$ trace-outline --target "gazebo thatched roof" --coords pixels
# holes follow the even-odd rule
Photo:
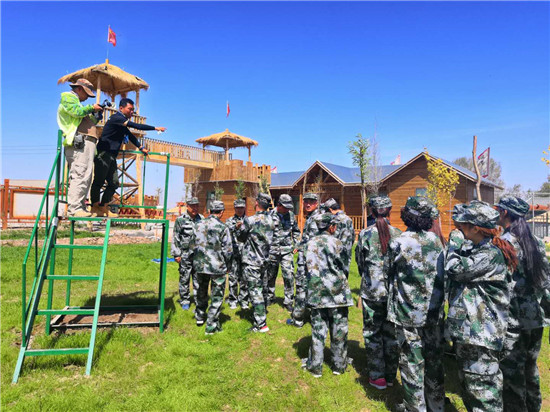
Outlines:
[[[196,139],[196,142],[203,145],[203,147],[208,146],[217,146],[226,149],[230,148],[245,147],[257,146],[258,142],[246,137],[235,134],[226,129],[224,132],[213,134],[209,136],[203,137]]]
[[[109,95],[116,95],[126,93],[132,91],[136,92],[142,89],[148,90],[149,86],[144,80],[123,70],[116,66],[105,62],[75,72],[62,77],[58,80],[58,84],[66,82],[73,82],[80,78],[88,79],[97,89],[100,78],[100,90]]]

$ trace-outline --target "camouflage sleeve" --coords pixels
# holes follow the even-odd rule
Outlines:
[[[368,240],[367,242],[367,237],[366,232],[362,231],[359,236],[357,244],[355,250],[355,259],[358,267],[359,273],[362,277],[365,269],[365,265],[364,264],[365,258],[369,255],[370,251],[370,246]]]
[[[175,222],[174,228],[173,231],[173,239],[171,248],[171,252],[172,256],[176,257],[180,257],[182,255],[181,244],[181,219],[177,218]]]
[[[462,248],[457,251],[450,251],[446,262],[445,271],[451,280],[459,282],[466,282],[485,281],[485,276],[490,272],[495,270],[495,257],[488,253],[471,253],[465,252]]]
[[[240,228],[236,229],[236,235],[237,239],[241,242],[245,242],[247,240],[250,229],[250,225],[249,218],[245,217],[242,222],[242,224]]]
[[[292,238],[292,243],[293,247],[297,247],[298,244],[300,240],[301,233],[297,220],[294,215],[294,218],[292,224],[291,234]]]
[[[222,253],[227,267],[227,271],[230,272],[231,270],[233,247],[232,237],[229,228],[226,227],[223,232],[221,241],[222,247]]]

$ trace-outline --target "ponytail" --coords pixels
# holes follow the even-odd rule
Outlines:
[[[385,255],[387,251],[391,237],[388,222],[387,224],[386,218],[389,214],[392,207],[379,209],[373,208],[372,213],[376,220],[375,224],[378,231],[381,246],[382,254]]]
[[[523,253],[523,262],[525,265],[525,275],[528,281],[533,287],[538,288],[544,287],[546,283],[548,275],[545,272],[545,265],[543,259],[547,258],[538,251],[538,243],[536,239],[533,235],[524,217],[521,217],[511,213],[506,214],[510,219],[509,231],[515,236]]]
[[[432,227],[428,230],[431,232],[435,233],[439,238],[443,245],[444,246],[446,246],[447,242],[446,238],[444,237],[442,233],[441,226],[440,218],[436,218],[438,219],[433,219]]]
[[[500,238],[500,229],[491,229],[483,228],[478,226],[479,231],[485,236],[492,238],[492,242],[502,253],[506,262],[507,266],[511,271],[515,271],[518,264],[518,260],[516,252],[513,246],[507,241]]]

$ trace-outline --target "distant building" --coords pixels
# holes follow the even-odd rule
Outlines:
[[[362,219],[359,168],[342,166],[319,161],[315,161],[306,171],[290,172],[281,172],[271,175],[271,184],[270,188],[272,196],[275,200],[282,194],[288,194],[292,196],[296,210],[300,210],[303,194],[320,185],[320,202],[333,198],[339,202],[343,210],[352,218],[356,232],[362,228]],[[405,229],[404,225],[400,218],[400,211],[409,196],[424,195],[427,189],[427,163],[423,151],[409,161],[401,165],[385,165],[379,167],[380,188],[379,193],[388,195],[392,199],[393,206],[390,218],[392,225]],[[441,210],[442,228],[444,234],[448,234],[452,228],[451,213],[454,204],[468,202],[474,199],[475,189],[477,179],[475,174],[469,170],[450,162],[440,159],[448,166],[455,170],[459,176],[459,183],[454,197],[446,210]],[[494,203],[494,190],[503,188],[488,180],[483,178],[481,186],[481,196],[484,201]],[[299,215],[299,224],[303,225],[303,216]]]

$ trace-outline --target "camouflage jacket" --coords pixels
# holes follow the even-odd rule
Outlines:
[[[491,238],[487,238],[470,249],[462,248],[449,254],[446,264],[446,272],[450,279],[449,306],[446,323],[446,332],[447,336],[461,343],[480,346],[495,350],[501,350],[507,328],[510,299],[509,287],[510,277],[502,252],[491,243]]]
[[[435,233],[423,231],[417,232],[407,230],[391,241],[388,252],[390,265],[389,274],[388,320],[400,325],[412,327],[418,327],[437,324],[443,317],[444,285],[444,264],[443,246],[439,238]]]
[[[345,272],[349,274],[349,267],[351,259],[353,245],[355,240],[355,232],[352,219],[347,216],[344,212],[340,210],[336,213],[335,217],[337,222],[337,227],[335,235],[344,245],[344,254]]]
[[[274,230],[273,243],[270,249],[270,256],[286,255],[287,254],[292,253],[299,240],[300,232],[295,215],[291,210],[285,216],[278,213],[276,208],[269,212],[269,213],[274,223]]]
[[[314,308],[330,308],[346,306],[352,306],[353,302],[348,282],[344,272],[344,263],[342,260],[343,245],[341,241],[326,231],[319,235],[312,237],[307,244],[306,255],[307,289],[307,306]]]
[[[199,214],[197,214],[193,220],[188,213],[184,213],[176,219],[173,231],[173,240],[171,250],[172,257],[187,257],[190,253],[190,241],[194,234],[194,228],[199,221],[205,217]]]
[[[231,267],[231,260],[233,248],[230,231],[224,223],[217,217],[211,215],[197,223],[195,229],[195,234],[192,239],[191,243],[194,252],[193,261],[193,267],[196,273],[200,273],[216,275],[222,275],[228,273]]]
[[[536,289],[532,286],[528,284],[525,271],[524,254],[515,236],[506,229],[501,238],[507,240],[513,245],[518,257],[519,263],[516,269],[512,275],[512,280],[510,283],[510,309],[508,323],[508,328],[514,330],[539,328],[544,326],[544,314],[541,305],[541,301],[545,291],[545,288]],[[544,257],[543,261],[546,263],[547,280],[550,270],[544,244],[540,239],[536,238],[538,242],[539,251]]]
[[[388,294],[388,283],[389,253],[382,254],[378,229],[373,225],[361,231],[358,238],[358,242],[355,251],[355,259],[358,267],[359,273],[362,278],[360,294],[363,299],[375,301],[386,301]],[[390,235],[390,241],[401,234],[401,230],[389,225]]]
[[[235,215],[226,220],[225,224],[229,229],[231,234],[233,247],[233,252],[234,258],[242,257],[242,252],[244,244],[237,239],[236,223],[244,220],[245,216],[240,217]]]
[[[272,218],[267,211],[261,211],[252,216],[245,217],[241,226],[237,231],[237,239],[244,242],[242,258],[242,262],[248,265],[257,267],[261,267],[268,261],[270,247],[273,241],[274,229],[274,223]]]

